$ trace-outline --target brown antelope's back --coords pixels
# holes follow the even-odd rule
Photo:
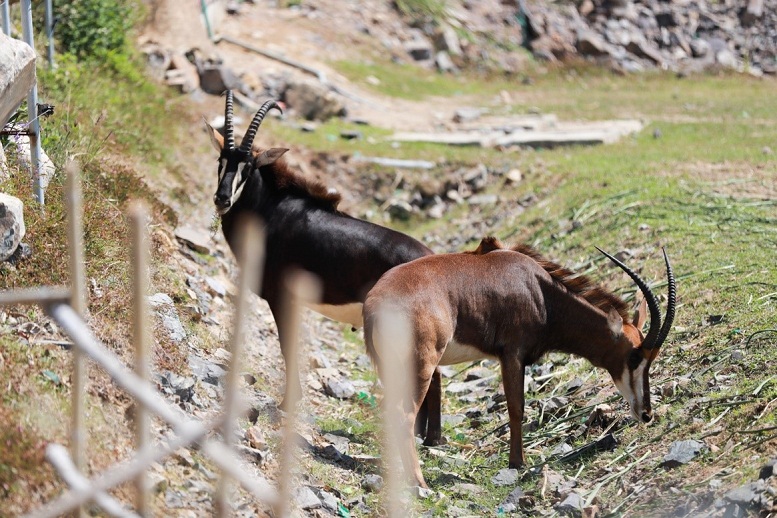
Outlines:
[[[545,321],[546,313],[543,301],[543,287],[553,284],[550,275],[534,260],[523,254],[508,250],[495,250],[482,255],[463,253],[428,256],[396,267],[388,271],[371,290],[364,305],[365,339],[369,353],[375,357],[375,331],[381,328],[380,318],[385,320],[390,313],[400,310],[405,321],[414,323],[413,335],[416,345],[433,342],[438,351],[452,340],[458,343],[475,347],[486,356],[499,356],[504,347],[514,347],[516,343],[515,333],[535,334]]]

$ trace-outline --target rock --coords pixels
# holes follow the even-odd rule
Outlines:
[[[9,141],[13,148],[16,159],[22,167],[32,170],[30,137],[25,136],[13,136]],[[41,187],[45,190],[49,183],[56,173],[56,168],[51,160],[42,148],[38,164],[38,171],[40,175],[40,181]]]
[[[437,67],[440,72],[445,73],[454,73],[458,71],[458,68],[456,67],[448,53],[444,51],[440,51],[435,54],[435,62]]]
[[[338,513],[338,499],[332,494],[326,491],[321,489],[314,490],[315,491],[324,509],[336,514]]]
[[[434,49],[430,41],[420,33],[417,33],[413,39],[405,43],[404,47],[406,52],[416,61],[425,61],[431,59]]]
[[[212,277],[205,277],[204,279],[209,291],[212,295],[216,295],[220,297],[225,297],[227,293],[227,289],[221,282],[216,279]]]
[[[362,479],[361,483],[361,487],[367,492],[376,493],[380,492],[383,486],[383,479],[380,475],[372,474],[368,474]]]
[[[163,391],[168,394],[173,394],[178,396],[182,402],[190,402],[194,393],[195,378],[180,376],[170,371],[167,371],[163,374],[157,375],[157,379]]]
[[[5,261],[13,256],[20,244],[26,232],[25,224],[23,214],[23,202],[19,199],[15,197],[4,193],[0,193],[0,261]]]
[[[201,381],[213,385],[218,385],[220,379],[225,376],[226,370],[219,365],[210,361],[199,357],[194,354],[190,354],[188,358],[188,363],[191,371],[194,376]],[[161,296],[165,294],[157,294]]]
[[[554,506],[554,509],[560,513],[577,517],[582,516],[582,513],[584,505],[584,500],[577,492],[570,492],[568,496],[560,503]]]
[[[313,490],[307,486],[302,486],[294,490],[292,497],[295,505],[304,510],[310,510],[319,508],[322,506],[322,502]]]
[[[737,488],[730,490],[724,495],[724,499],[729,502],[742,506],[746,508],[749,507],[760,500],[760,493],[763,492],[765,485],[763,479],[756,482],[747,483]]]
[[[453,117],[453,121],[457,123],[471,122],[476,120],[482,117],[486,110],[482,108],[468,107],[464,107],[462,108],[458,108],[454,113]]]
[[[340,132],[340,137],[345,140],[361,140],[363,137],[363,132],[356,130],[344,130]]]
[[[402,200],[395,199],[390,201],[386,209],[387,212],[392,220],[406,221],[409,220],[413,212],[413,206]]]
[[[175,229],[174,233],[176,238],[191,249],[205,255],[212,255],[212,251],[210,247],[210,235],[207,231],[196,229],[191,227],[183,226]]]
[[[490,479],[492,483],[497,486],[502,486],[513,485],[517,482],[518,476],[518,469],[512,469],[504,468],[499,470],[497,474]]]
[[[167,489],[165,492],[165,504],[167,508],[172,509],[179,509],[185,507],[183,495],[178,491],[171,489]]]
[[[466,373],[465,382],[487,378],[491,378],[494,376],[494,372],[490,369],[486,367],[480,366],[476,366],[467,370]]]
[[[198,72],[197,67],[193,64],[181,53],[176,53],[169,55],[169,68],[165,67],[164,77],[166,84],[170,86],[176,87],[183,93],[188,93],[192,92],[198,88],[200,84],[200,76]],[[153,55],[148,55],[150,63]]]
[[[411,493],[415,498],[425,499],[429,498],[434,495],[434,491],[427,488],[423,488],[419,486],[413,486],[411,489]]]
[[[268,447],[263,433],[261,429],[258,425],[254,425],[249,428],[246,431],[245,437],[251,447],[260,450],[264,450]]]
[[[760,470],[759,475],[759,479],[765,479],[769,478],[773,476],[777,476],[777,457],[768,461]]]
[[[462,51],[458,35],[453,27],[445,25],[439,28],[433,39],[435,48],[439,51],[445,51],[449,54],[455,56],[462,56]]]
[[[505,178],[508,183],[513,184],[517,184],[521,182],[523,178],[522,172],[518,169],[512,169],[506,173]]]
[[[169,338],[174,342],[182,342],[186,337],[186,332],[178,316],[172,300],[168,295],[162,293],[158,293],[147,298],[150,304],[155,310],[162,322],[164,328],[167,330]]]
[[[611,54],[612,52],[608,44],[595,32],[591,30],[582,30],[578,32],[577,39],[577,48],[580,53],[585,56],[590,56],[597,57]]]
[[[337,450],[347,455],[349,449],[350,441],[347,437],[343,437],[335,434],[328,433],[323,435],[323,438],[328,441],[337,448]]]
[[[2,128],[24,99],[35,83],[36,73],[35,64],[36,60],[35,51],[26,43],[0,33],[0,128]]]
[[[519,487],[515,487],[511,492],[505,499],[501,505],[504,506],[508,504],[516,505],[516,508],[519,504],[520,499],[524,497],[525,495],[524,491]]]
[[[494,194],[477,194],[479,195],[474,195],[468,198],[467,201],[470,205],[490,205],[498,203],[499,199],[498,195]]]
[[[717,63],[726,68],[733,69],[737,68],[739,63],[734,53],[727,49],[717,52],[715,57]]]
[[[24,260],[28,258],[32,255],[32,249],[30,245],[21,241],[15,251],[7,260],[8,263],[15,265],[19,262]]]
[[[669,453],[665,456],[661,466],[665,468],[670,469],[687,463],[694,459],[699,453],[708,449],[705,443],[697,440],[684,440],[680,441],[676,441],[671,444]]]
[[[319,84],[308,81],[290,82],[283,93],[282,100],[301,117],[307,120],[325,121],[335,116],[344,116],[347,110],[341,98],[327,88]]]
[[[238,89],[239,85],[238,78],[232,70],[218,61],[207,61],[201,63],[195,62],[199,76],[199,80],[200,88],[207,93],[214,95],[220,95],[226,90],[233,89]]]
[[[551,451],[552,455],[564,455],[572,451],[573,451],[573,449],[570,445],[565,442],[563,442],[558,445]]]
[[[356,392],[356,388],[350,381],[338,378],[328,378],[324,383],[325,392],[331,396],[340,399],[350,399]]]

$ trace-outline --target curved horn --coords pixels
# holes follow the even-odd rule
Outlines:
[[[632,280],[636,283],[646,300],[648,306],[650,317],[650,326],[647,334],[643,342],[642,347],[648,350],[653,349],[658,344],[657,339],[660,332],[661,320],[661,312],[656,298],[644,280],[628,267],[620,261],[611,255],[597,247],[596,248],[629,275]]]
[[[235,150],[235,143],[233,125],[233,94],[231,90],[226,90],[225,95],[226,95],[225,116],[225,128],[226,146],[228,150]]]
[[[661,347],[671,329],[672,324],[675,316],[676,286],[675,280],[670,262],[666,253],[665,249],[662,248],[666,266],[667,273],[668,295],[667,310],[664,323],[663,324],[657,338],[655,347]]]
[[[239,149],[246,154],[250,153],[251,148],[258,129],[268,111],[273,108],[277,108],[282,114],[282,110],[279,104],[274,100],[267,100],[260,108],[255,115],[246,133],[243,138]]]

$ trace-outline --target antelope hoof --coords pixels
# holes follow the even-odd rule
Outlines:
[[[442,436],[438,436],[434,437],[428,435],[423,442],[423,446],[438,446],[447,444],[448,442],[446,438]]]

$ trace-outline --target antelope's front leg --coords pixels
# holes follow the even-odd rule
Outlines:
[[[525,463],[522,440],[522,423],[524,411],[524,365],[517,357],[510,355],[501,359],[502,377],[508,409],[510,432],[510,445],[509,468],[517,468]]]

